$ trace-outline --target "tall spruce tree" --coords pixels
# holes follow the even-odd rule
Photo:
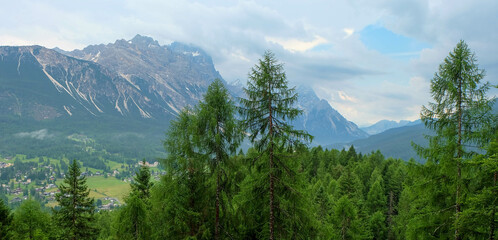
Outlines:
[[[479,69],[476,58],[464,41],[460,41],[454,49],[439,67],[439,70],[431,81],[431,93],[435,102],[430,102],[427,107],[422,106],[421,118],[425,126],[435,131],[436,136],[428,136],[429,142],[429,148],[415,146],[418,153],[429,161],[436,163],[444,178],[451,179],[450,184],[454,185],[454,239],[461,239],[462,235],[460,228],[459,217],[463,200],[462,185],[462,162],[475,153],[466,145],[482,146],[488,141],[490,136],[485,131],[491,123],[489,112],[491,108],[491,101],[486,98],[486,93],[489,88],[489,83],[480,83],[485,74],[483,69]]]
[[[226,166],[230,155],[234,154],[239,146],[243,135],[235,116],[236,109],[234,104],[231,100],[228,91],[220,80],[216,79],[208,88],[207,92],[203,99],[198,106],[198,125],[199,147],[208,157],[211,169],[216,179],[215,219],[215,233],[214,238],[219,240],[220,234],[220,199],[222,190],[222,182],[227,182]]]
[[[151,175],[149,167],[148,168],[147,163],[144,158],[144,160],[142,160],[142,164],[138,172],[137,171],[134,177],[134,181],[130,184],[132,192],[132,194],[136,194],[140,198],[146,201],[149,199],[150,195],[150,190],[153,184],[151,180]]]
[[[95,211],[94,199],[89,197],[89,190],[86,184],[86,176],[81,176],[81,170],[76,160],[73,160],[69,168],[62,184],[59,185],[60,192],[55,196],[60,208],[59,210],[55,211],[55,218],[57,225],[60,229],[60,234],[59,239],[69,239],[73,240],[80,239],[96,239],[98,233],[98,229],[95,225],[95,219],[94,215]]]
[[[270,51],[266,51],[258,64],[254,66],[249,74],[249,81],[244,89],[247,99],[240,98],[241,105],[240,112],[245,118],[244,123],[250,133],[250,140],[258,151],[262,153],[268,154],[269,168],[268,176],[269,182],[269,238],[274,240],[275,218],[275,198],[274,193],[276,168],[282,169],[286,169],[285,163],[283,158],[279,158],[275,153],[284,147],[291,147],[296,145],[302,140],[310,140],[311,136],[304,131],[296,130],[286,121],[292,120],[298,116],[302,111],[292,106],[297,100],[297,93],[295,93],[295,88],[289,88],[285,73],[283,69],[283,65],[277,61],[274,54]]]

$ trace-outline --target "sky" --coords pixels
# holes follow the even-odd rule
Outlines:
[[[249,71],[266,50],[271,50],[284,65],[290,85],[312,87],[320,98],[327,100],[330,104],[349,120],[361,126],[367,126],[381,120],[413,120],[418,119],[421,107],[431,101],[430,82],[439,65],[460,40],[465,40],[477,58],[479,67],[486,70],[486,81],[498,86],[498,0],[336,0],[272,0],[260,1],[206,0],[202,1],[162,0],[94,0],[78,1],[56,0],[0,0],[0,45],[40,45],[50,48],[58,47],[66,50],[81,49],[89,45],[114,42],[119,39],[130,39],[139,34],[152,37],[164,46],[174,41],[196,45],[212,56],[216,68],[227,82],[239,81],[245,84]],[[498,90],[492,89],[488,96],[498,96]]]

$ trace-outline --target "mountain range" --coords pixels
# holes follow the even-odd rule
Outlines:
[[[418,124],[422,123],[421,122],[420,120],[411,121],[405,120],[398,121],[386,120],[381,120],[370,126],[359,128],[364,131],[370,135],[373,135],[378,134],[390,129],[395,128],[406,126],[412,126]]]
[[[147,154],[159,154],[162,148],[160,144],[169,123],[184,106],[194,105],[201,99],[209,84],[215,79],[223,79],[209,55],[201,49],[191,45],[175,42],[168,45],[161,45],[150,37],[138,35],[130,40],[118,40],[113,43],[88,46],[82,50],[66,51],[56,48],[51,50],[41,46],[0,47],[0,126],[3,130],[0,134],[0,154],[8,155],[24,151],[21,145],[29,143],[47,151],[55,144],[66,141],[76,134],[95,140],[94,145],[104,144],[107,149],[123,149],[123,141],[135,142],[139,146],[151,146]],[[327,144],[350,141],[368,136],[368,134],[346,119],[324,100],[318,98],[311,88],[298,87],[299,98],[298,105],[305,113],[293,122],[295,127],[306,130],[315,137],[314,144]],[[234,98],[243,97],[241,89],[244,85],[227,84]],[[41,132],[50,137],[45,138],[29,137]],[[83,150],[88,146],[80,146]]]

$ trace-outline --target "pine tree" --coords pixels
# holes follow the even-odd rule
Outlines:
[[[242,105],[240,113],[246,118],[244,123],[250,133],[250,139],[254,144],[255,148],[262,153],[268,154],[269,168],[268,179],[269,177],[269,239],[274,240],[275,220],[275,198],[274,194],[275,182],[275,174],[276,168],[281,170],[286,168],[284,160],[275,154],[280,148],[295,146],[301,139],[308,140],[312,137],[303,131],[295,130],[286,121],[291,120],[298,116],[302,111],[292,106],[297,100],[297,95],[294,88],[288,88],[287,84],[286,75],[283,69],[283,65],[279,63],[272,52],[266,51],[259,63],[253,67],[249,75],[249,81],[244,89],[247,99],[240,99]]]
[[[430,144],[429,148],[416,147],[418,153],[423,157],[440,165],[445,176],[453,180],[454,188],[454,205],[455,209],[454,220],[454,239],[461,239],[462,234],[459,230],[459,216],[461,212],[462,198],[462,161],[469,158],[473,153],[466,145],[484,146],[489,139],[485,132],[491,124],[491,119],[488,113],[491,108],[491,101],[487,99],[485,94],[489,88],[489,83],[480,84],[484,76],[484,71],[478,67],[476,58],[464,41],[460,41],[454,49],[439,67],[439,70],[431,81],[431,93],[435,101],[422,108],[421,118],[425,126],[436,131],[436,136],[428,136]]]
[[[219,239],[220,235],[220,205],[222,190],[222,184],[228,181],[227,177],[226,166],[230,155],[234,154],[240,144],[242,137],[242,131],[235,117],[235,105],[230,99],[228,91],[220,80],[216,79],[208,88],[207,92],[203,99],[198,106],[198,135],[200,138],[198,143],[200,148],[208,157],[212,171],[216,179],[215,219],[215,239]]]
[[[59,187],[60,193],[56,193],[56,199],[60,207],[59,211],[55,211],[55,218],[57,225],[61,230],[60,239],[69,239],[73,240],[80,239],[95,239],[98,234],[98,230],[94,224],[94,217],[95,207],[93,203],[94,199],[89,197],[89,190],[86,184],[86,179],[83,175],[82,177],[80,168],[76,160],[73,160],[68,170],[63,183]]]
[[[6,240],[10,239],[10,231],[9,231],[12,220],[12,215],[9,208],[4,202],[4,201],[1,197],[0,200],[0,239],[6,239]]]

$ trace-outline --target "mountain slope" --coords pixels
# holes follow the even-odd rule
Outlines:
[[[361,128],[364,131],[371,135],[377,134],[385,131],[389,129],[394,128],[406,126],[409,122],[410,121],[403,120],[399,121],[399,122],[387,120],[381,120],[370,126]]]
[[[74,57],[98,63],[126,80],[138,90],[152,102],[162,105],[166,108],[170,108],[170,113],[175,115],[183,108],[188,105],[195,105],[202,97],[210,83],[217,78],[223,80],[221,76],[215,69],[211,58],[201,49],[179,43],[162,46],[152,38],[136,35],[132,40],[118,40],[114,43],[89,46],[83,49],[65,53]]]
[[[299,87],[297,90],[299,98],[298,99],[298,107],[304,111],[303,114],[296,119],[292,124],[298,129],[304,129],[314,136],[313,145],[324,145],[341,142],[345,142],[368,137],[368,134],[358,128],[358,126],[344,118],[341,114],[331,107],[327,100],[319,99],[311,88],[305,87]]]
[[[381,133],[373,135],[364,139],[359,139],[346,144],[335,144],[328,147],[339,149],[346,148],[353,145],[357,151],[365,154],[379,150],[383,155],[387,157],[400,158],[407,161],[411,158],[413,158],[418,161],[423,161],[416,153],[411,145],[412,142],[423,146],[427,146],[427,141],[424,137],[424,135],[432,134],[432,131],[426,129],[423,124],[415,124],[417,125],[407,126],[389,129]]]
[[[352,145],[360,152],[364,153],[368,153],[379,150],[387,157],[399,158],[406,160],[413,158],[418,161],[422,162],[426,161],[418,156],[411,145],[411,141],[422,146],[427,146],[428,142],[424,137],[424,135],[432,135],[434,132],[426,128],[420,119],[415,121],[411,122],[402,127],[389,129],[381,133],[369,136],[368,138],[355,140],[346,144],[338,144],[330,145],[327,147],[339,149],[346,148]],[[491,112],[495,117],[498,117],[498,101],[494,100]],[[476,151],[480,150],[474,149]]]
[[[129,116],[137,118],[153,118],[152,113],[156,113],[156,117],[164,117],[167,110],[166,108],[151,101],[125,79],[113,73],[107,69],[95,63],[66,56],[55,51],[37,46],[29,47],[0,47],[0,69],[3,73],[0,77],[0,115],[16,115],[20,117],[31,117],[37,120],[50,119],[67,116],[79,117],[83,116],[116,115]]]

